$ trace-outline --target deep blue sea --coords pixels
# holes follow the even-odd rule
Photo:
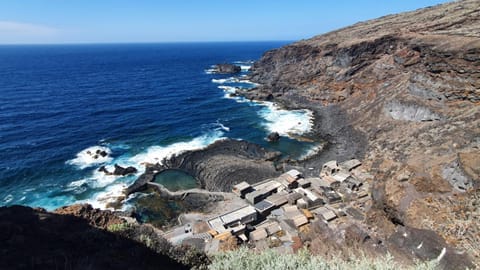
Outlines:
[[[277,145],[266,142],[265,137],[273,130],[285,135],[309,132],[311,114],[306,111],[284,111],[270,103],[257,103],[229,96],[234,87],[248,88],[254,86],[243,78],[253,61],[259,59],[265,51],[282,46],[287,42],[250,42],[244,43],[119,44],[115,45],[68,45],[0,46],[0,205],[20,204],[51,209],[78,202],[88,202],[97,207],[105,207],[106,203],[120,195],[123,189],[134,181],[143,170],[142,162],[158,162],[163,158],[182,151],[198,149],[226,137],[252,141],[296,157],[307,154],[312,145],[291,139],[285,139]],[[124,166],[136,166],[140,172],[136,175],[125,177],[107,176],[97,171],[99,166],[105,165],[111,170],[114,163]],[[235,63],[242,66],[242,73],[237,76],[212,74],[209,69],[215,64],[224,62]],[[109,156],[94,158],[93,154],[99,149],[107,152]]]

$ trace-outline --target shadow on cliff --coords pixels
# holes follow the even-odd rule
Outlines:
[[[137,242],[113,233],[90,226],[88,220],[69,215],[61,215],[47,212],[42,209],[36,209],[20,206],[0,207],[0,269],[189,269],[166,255],[159,254]]]

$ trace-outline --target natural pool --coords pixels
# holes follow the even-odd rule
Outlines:
[[[196,179],[192,176],[182,171],[178,170],[167,170],[158,174],[155,178],[154,182],[162,185],[171,191],[176,191],[190,189],[197,187],[197,183]]]

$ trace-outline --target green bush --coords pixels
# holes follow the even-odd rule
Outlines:
[[[120,223],[116,224],[113,224],[108,226],[107,229],[108,231],[113,232],[119,232],[127,230],[129,227],[130,229],[130,224],[128,223]]]
[[[386,270],[409,269],[409,268],[394,262],[392,256],[388,255],[386,257],[371,259],[365,257],[353,258],[347,261],[339,259],[330,260],[326,260],[320,257],[313,256],[305,249],[296,254],[280,254],[272,250],[268,250],[261,253],[256,253],[244,247],[237,250],[218,254],[214,257],[209,269],[213,270],[256,269],[295,270],[319,270],[326,269],[331,270],[352,269]],[[433,262],[431,263],[417,263],[414,267],[410,267],[410,269],[428,270],[436,268]]]

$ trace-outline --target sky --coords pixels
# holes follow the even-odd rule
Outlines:
[[[115,43],[158,42],[184,42],[231,41],[261,41],[282,40],[291,41],[307,38],[346,26],[357,22],[382,16],[448,2],[444,0],[315,0],[203,0],[127,0],[0,0],[0,44]]]

